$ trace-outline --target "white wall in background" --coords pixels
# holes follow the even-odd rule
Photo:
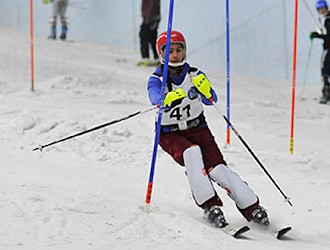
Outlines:
[[[286,79],[291,80],[293,44],[294,1],[276,0],[269,1],[259,0],[250,1],[230,0],[230,18],[231,74],[263,77],[273,79]],[[71,0],[68,10],[69,26],[68,38],[81,41],[109,43],[137,51],[139,50],[139,41],[138,34],[141,21],[140,0]],[[173,29],[177,29],[183,32],[188,42],[188,58],[190,63],[203,68],[226,73],[226,38],[225,1],[213,0],[175,0]],[[314,25],[302,1],[299,1],[297,84],[301,84],[306,79],[306,84],[320,84],[320,69],[321,41],[315,41],[313,46],[309,65],[307,64],[309,45],[308,32],[315,30]],[[25,31],[29,31],[29,1],[17,0],[0,0],[0,25],[17,27]],[[52,6],[42,4],[41,0],[34,0],[34,8],[35,34],[47,37],[50,29],[48,21]],[[161,0],[162,16],[159,32],[166,30],[167,24],[169,0]],[[315,15],[314,1],[309,1],[310,6]]]

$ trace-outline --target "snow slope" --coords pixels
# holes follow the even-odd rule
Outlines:
[[[258,194],[263,204],[269,211],[271,221],[278,225],[291,225],[294,229],[287,240],[279,241],[253,227],[245,239],[235,240],[208,225],[202,217],[202,212],[193,202],[183,169],[178,166],[160,149],[158,155],[150,214],[143,211],[154,138],[154,110],[111,126],[47,148],[42,152],[32,152],[35,147],[150,107],[147,97],[146,82],[153,68],[138,68],[134,65],[140,56],[135,53],[106,45],[86,44],[75,42],[50,41],[44,38],[35,38],[35,93],[30,92],[29,38],[27,34],[8,29],[0,28],[2,34],[0,38],[0,175],[0,249],[62,250],[91,249],[99,250],[112,249],[275,249],[286,249],[315,250],[328,249],[330,228],[328,221],[330,182],[329,142],[330,106],[318,104],[320,86],[297,86],[294,155],[289,154],[291,87],[289,82],[247,78],[236,76],[232,78],[231,121],[263,163],[286,194],[292,198],[293,208],[283,202],[283,198],[233,133],[230,146],[225,147],[226,123],[213,107],[205,108],[209,124],[230,166],[246,180]],[[229,222],[236,227],[246,223],[223,190],[216,187],[225,204],[223,209]],[[225,111],[225,76],[214,72],[207,72],[220,97],[219,106]]]

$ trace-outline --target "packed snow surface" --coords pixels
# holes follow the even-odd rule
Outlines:
[[[293,208],[285,202],[283,197],[232,131],[230,145],[226,145],[226,124],[222,116],[212,107],[205,107],[208,123],[230,167],[246,180],[258,195],[263,206],[267,208],[272,223],[278,226],[291,225],[293,230],[284,241],[276,240],[271,234],[263,232],[243,219],[233,203],[221,188],[214,186],[224,202],[223,210],[228,221],[234,226],[248,225],[252,228],[243,239],[234,239],[208,224],[203,218],[203,212],[194,204],[184,170],[159,148],[156,166],[150,213],[145,212],[145,199],[153,150],[155,110],[46,148],[41,152],[34,148],[99,125],[151,107],[147,98],[146,82],[153,69],[136,67],[139,54],[107,45],[87,44],[71,41],[51,41],[41,37],[35,37],[35,73],[34,92],[31,91],[30,60],[30,43],[28,34],[9,29],[1,28],[0,45],[0,175],[0,249],[63,250],[93,249],[97,250],[120,249],[264,249],[271,250],[278,249],[321,250],[329,249],[330,169],[329,147],[330,143],[330,106],[318,104],[321,86],[297,85],[295,107],[294,154],[289,153],[291,110],[291,82],[231,76],[231,121],[287,196],[292,198]],[[226,110],[226,75],[205,70],[219,96],[218,105],[224,114]]]

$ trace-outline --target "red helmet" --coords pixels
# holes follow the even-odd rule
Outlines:
[[[164,63],[164,51],[163,51],[166,45],[167,35],[167,31],[162,33],[158,36],[156,43],[157,52],[161,63]],[[186,44],[184,36],[178,31],[172,30],[171,35],[171,43],[178,43],[182,45],[185,52],[186,50]],[[185,62],[185,57],[186,55],[184,53],[184,58],[182,62],[180,63],[173,64],[169,63],[170,66],[182,66]]]

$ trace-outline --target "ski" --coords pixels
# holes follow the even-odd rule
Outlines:
[[[279,240],[283,239],[283,235],[284,236],[293,229],[292,228],[291,226],[279,227],[278,227],[271,225],[266,226],[264,225],[256,224],[256,228],[259,229],[261,230],[259,231],[263,231],[272,234],[270,235],[277,237],[275,238]]]
[[[282,239],[282,237],[288,233],[288,232],[292,230],[292,227],[290,226],[286,227],[284,227],[278,230],[276,230],[276,238],[278,239]]]
[[[235,228],[229,225],[226,226],[222,228],[220,228],[222,231],[231,236],[235,238],[239,238],[246,232],[250,230],[251,229],[247,226],[243,226],[239,228]]]

